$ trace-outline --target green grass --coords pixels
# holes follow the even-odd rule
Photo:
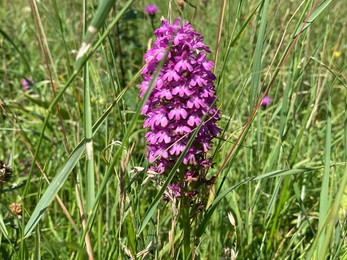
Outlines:
[[[0,159],[12,167],[12,180],[1,187],[0,240],[0,259],[132,259],[192,259],[233,259],[232,252],[237,252],[237,259],[347,259],[346,227],[347,195],[347,105],[347,60],[346,21],[347,8],[343,1],[268,1],[210,1],[191,0],[181,12],[174,0],[169,8],[169,1],[98,1],[49,1],[30,2],[3,0],[0,5],[0,76]],[[216,89],[219,100],[217,106],[223,111],[219,125],[224,132],[214,141],[214,168],[209,170],[208,177],[218,176],[214,185],[206,192],[204,208],[200,213],[194,205],[189,211],[194,214],[190,230],[190,252],[184,244],[188,221],[182,221],[180,213],[187,217],[187,210],[160,199],[174,172],[166,178],[159,178],[147,172],[145,133],[140,109],[145,101],[139,99],[140,72],[144,64],[143,55],[154,39],[152,23],[142,11],[148,3],[157,3],[159,10],[153,22],[155,28],[159,27],[161,15],[173,20],[181,13],[203,37],[212,52],[208,57],[216,62]],[[28,92],[23,90],[21,83],[24,78],[32,78],[35,83]],[[259,102],[267,94],[274,102],[266,109],[262,109]],[[21,203],[22,211],[17,215],[9,211],[12,203]],[[90,25],[97,29],[93,34]]]

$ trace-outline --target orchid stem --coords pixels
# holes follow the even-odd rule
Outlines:
[[[191,256],[191,252],[190,231],[190,223],[189,210],[190,210],[189,206],[185,203],[183,203],[182,206],[182,219],[181,219],[184,231],[184,242],[183,240],[184,246],[184,259],[189,259],[190,254]]]

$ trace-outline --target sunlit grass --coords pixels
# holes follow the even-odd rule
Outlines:
[[[174,204],[155,199],[166,180],[147,171],[145,133],[138,88],[141,81],[140,72],[144,64],[143,55],[154,40],[152,22],[143,11],[149,1],[118,1],[103,1],[100,6],[95,2],[43,2],[3,1],[0,8],[1,105],[0,122],[0,159],[12,167],[12,180],[2,185],[1,202],[1,259],[14,259],[79,259],[130,259],[138,254],[138,259],[183,259],[182,228]],[[212,52],[208,57],[216,62],[216,87],[222,118],[219,124],[223,131],[214,144],[214,168],[209,170],[208,177],[219,176],[208,192],[202,213],[197,210],[192,225],[190,259],[233,259],[237,252],[237,259],[347,259],[346,232],[346,159],[347,155],[346,98],[346,22],[347,9],[343,1],[325,1],[321,6],[315,1],[210,1],[191,0],[182,9],[174,2],[154,0],[159,9],[153,21],[153,27],[160,27],[160,16],[175,18],[181,14],[201,34]],[[260,104],[264,95],[270,96],[273,101],[265,110]],[[11,203],[21,203],[23,211],[10,213]],[[27,91],[21,85],[24,78],[31,78],[34,82]],[[99,31],[83,33],[91,25]]]

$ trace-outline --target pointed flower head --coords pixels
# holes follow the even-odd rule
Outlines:
[[[163,20],[161,27],[154,32],[157,37],[152,48],[144,56],[146,63],[142,73],[144,79],[140,86],[140,98],[144,97],[147,91],[152,91],[141,112],[145,116],[144,127],[149,128],[146,137],[148,150],[147,157],[151,165],[151,169],[161,174],[168,174],[182,153],[187,149],[181,166],[172,184],[168,187],[176,198],[184,194],[197,194],[196,191],[189,190],[192,183],[199,181],[204,182],[205,178],[199,175],[202,170],[206,170],[212,163],[207,153],[212,149],[212,140],[222,131],[216,124],[220,117],[220,112],[216,106],[215,88],[213,83],[216,78],[211,70],[215,64],[206,58],[206,54],[210,52],[210,48],[203,43],[203,37],[186,22],[182,25],[178,17],[174,23],[170,24],[167,20]],[[153,77],[162,58],[166,60],[153,84],[153,88],[149,89]],[[192,145],[188,149],[187,144],[195,128],[199,128]]]
[[[264,108],[262,109],[266,109],[269,105],[270,107],[271,102],[272,104],[272,100],[269,96],[265,96],[261,104],[261,106]]]
[[[158,7],[157,6],[153,4],[150,4],[145,7],[145,12],[149,14],[150,17],[154,17],[156,12],[158,11]]]
[[[30,89],[31,86],[34,85],[34,81],[30,78],[25,78],[24,80],[23,78],[22,84],[23,88],[25,91]]]

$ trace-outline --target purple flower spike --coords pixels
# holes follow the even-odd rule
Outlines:
[[[263,108],[264,109],[265,109],[272,103],[272,99],[268,96],[265,96],[265,97],[262,102],[261,105]]]
[[[154,17],[155,13],[158,11],[158,7],[157,6],[153,4],[150,4],[145,7],[145,12],[149,14],[150,17]]]
[[[30,86],[34,85],[34,81],[30,78],[25,78],[24,80],[23,78],[22,84],[23,88],[25,91],[30,89]]]
[[[143,81],[139,87],[140,91],[140,97],[143,98],[148,90],[154,74],[161,60],[165,57],[165,62],[154,83],[152,91],[141,112],[145,116],[144,127],[149,129],[146,138],[148,150],[146,155],[151,165],[151,170],[162,174],[168,174],[186,148],[191,135],[197,127],[200,127],[193,143],[189,148],[178,171],[173,183],[168,187],[176,198],[184,194],[192,194],[193,189],[195,194],[198,194],[192,186],[196,181],[198,186],[203,186],[205,177],[202,173],[214,164],[207,154],[212,148],[212,140],[222,131],[216,124],[220,117],[220,112],[215,105],[215,88],[213,82],[216,78],[211,71],[214,64],[206,58],[206,54],[210,52],[209,47],[202,42],[203,38],[199,33],[194,30],[188,22],[181,24],[181,19],[177,18],[173,25],[166,20],[162,20],[162,26],[154,32],[157,37],[152,48],[144,56],[146,64],[142,71]],[[164,55],[169,47],[167,58]]]

